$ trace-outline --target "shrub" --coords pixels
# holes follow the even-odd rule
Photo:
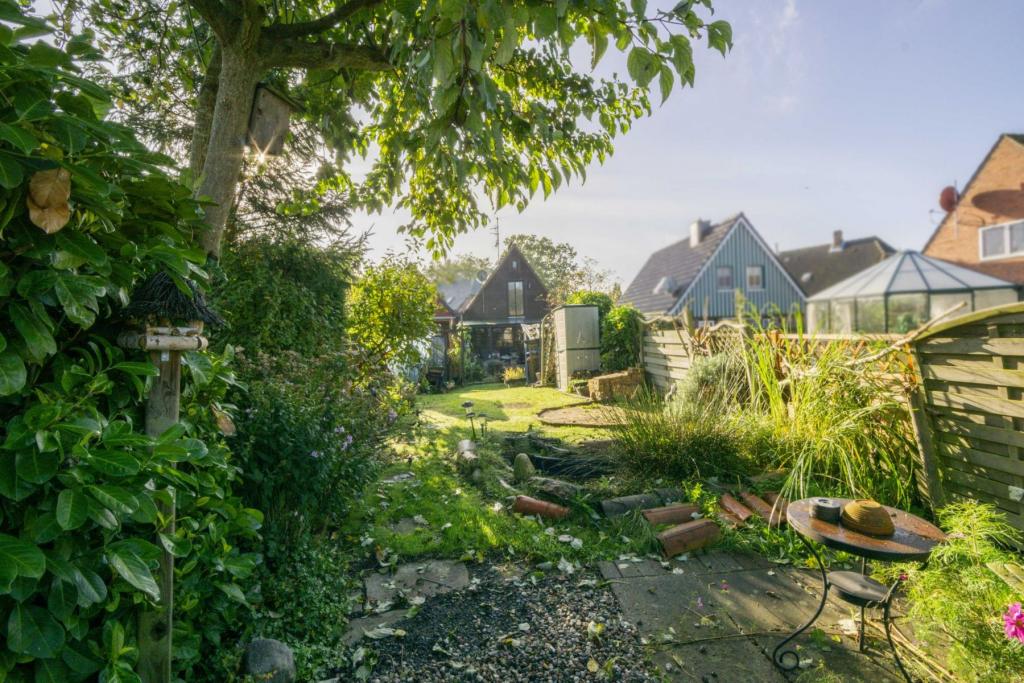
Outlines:
[[[709,402],[724,409],[745,403],[749,396],[747,376],[741,361],[734,353],[720,353],[710,356],[697,356],[693,358],[685,379],[679,383],[678,400],[685,403]]]
[[[263,237],[240,242],[225,251],[221,264],[225,277],[215,289],[214,300],[228,323],[228,329],[217,337],[218,343],[241,347],[252,353],[276,353],[286,350],[311,355],[340,351],[347,342],[345,304],[353,269],[362,255],[361,247],[346,244],[327,247],[319,247],[292,240],[274,240]]]
[[[604,370],[612,372],[624,370],[639,365],[640,346],[642,338],[643,320],[642,314],[636,309],[628,305],[614,306],[603,319],[601,326],[601,363]]]
[[[1003,632],[1003,615],[1010,604],[1021,601],[1022,596],[986,566],[990,563],[1020,562],[1020,556],[1003,550],[1007,543],[1020,543],[1021,536],[992,505],[973,502],[962,502],[947,506],[938,512],[939,525],[949,534],[948,540],[933,551],[927,569],[912,566],[890,570],[890,574],[906,571],[909,615],[917,636],[930,645],[947,648],[947,665],[961,681],[1018,681],[1024,668],[1024,644],[1008,639]]]
[[[619,460],[627,471],[639,478],[671,477],[678,480],[715,476],[731,476],[745,473],[749,466],[744,457],[744,444],[718,410],[703,402],[687,403],[677,400],[664,401],[654,394],[646,393],[620,407],[623,422],[613,430],[613,437],[622,454]]]
[[[599,321],[603,321],[613,307],[614,303],[611,297],[604,292],[587,290],[580,290],[570,294],[566,300],[566,304],[576,304],[597,305],[599,313]]]
[[[272,356],[264,354],[239,360],[240,372],[247,382],[244,394],[239,395],[239,435],[232,444],[245,473],[240,491],[247,504],[265,512],[266,534],[275,545],[285,547],[305,534],[322,531],[345,514],[353,495],[374,472],[375,456],[386,433],[409,404],[406,392],[382,366],[367,359],[361,351],[352,350],[311,358],[289,352]]]
[[[0,269],[0,418],[4,435],[0,464],[0,617],[5,627],[0,652],[0,680],[134,680],[136,617],[160,596],[154,573],[163,548],[177,555],[181,615],[194,615],[200,595],[206,608],[231,621],[233,609],[244,610],[245,593],[235,580],[244,578],[257,559],[239,552],[239,541],[259,527],[259,514],[241,508],[229,490],[235,472],[222,439],[215,434],[209,394],[190,367],[185,370],[185,420],[155,440],[140,432],[145,384],[156,369],[140,354],[127,354],[110,340],[124,324],[111,321],[139,280],[160,269],[177,278],[203,275],[199,265],[204,255],[187,248],[200,224],[200,211],[187,188],[173,181],[163,169],[171,160],[147,150],[128,129],[97,116],[111,105],[106,91],[80,76],[73,58],[95,56],[87,40],[75,38],[60,49],[43,39],[30,46],[24,41],[49,30],[42,21],[19,15],[16,4],[4,1],[3,22],[25,25],[23,32],[2,27],[0,91],[7,106],[0,111],[0,222],[5,252]],[[175,664],[186,669],[221,629],[188,632]],[[172,499],[177,498],[179,526],[158,538],[158,503]],[[39,220],[41,185],[29,190],[33,178],[49,186],[50,223]]]
[[[525,380],[525,369],[521,366],[512,366],[504,369],[502,376],[503,381],[507,383],[515,381]]]

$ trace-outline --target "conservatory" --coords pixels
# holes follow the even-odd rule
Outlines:
[[[817,333],[905,333],[913,330],[932,318],[961,304],[958,315],[1019,300],[1017,285],[952,263],[926,256],[914,251],[902,251],[810,297],[807,304],[808,330]]]

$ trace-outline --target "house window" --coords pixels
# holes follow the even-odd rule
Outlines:
[[[511,268],[514,272],[518,270],[518,265],[517,260],[512,260],[511,263]]]
[[[1024,221],[987,227],[980,230],[979,243],[979,248],[982,260],[1024,255]]]
[[[731,266],[719,266],[716,271],[717,290],[733,290],[733,270]]]
[[[522,281],[510,281],[508,284],[508,315],[511,317],[519,317],[524,316],[524,293]]]
[[[764,290],[764,267],[759,265],[757,266],[746,266],[746,281],[748,290]]]

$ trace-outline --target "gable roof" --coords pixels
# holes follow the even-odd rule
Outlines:
[[[1006,140],[1010,140],[1020,145],[1024,146],[1024,134],[1006,133],[1002,133],[997,139],[965,185],[960,189],[959,194],[962,197],[967,195],[977,178],[999,146]],[[920,252],[925,253],[942,230],[954,212],[950,212],[942,219],[925,244]]]
[[[780,252],[777,256],[783,266],[800,287],[806,296],[811,296],[881,261],[896,252],[892,247],[880,238],[873,236],[843,242],[842,250],[833,250],[831,243]]]

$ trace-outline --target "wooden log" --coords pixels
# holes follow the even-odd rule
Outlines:
[[[699,508],[696,504],[690,503],[677,504],[643,510],[642,513],[650,525],[655,526],[665,524],[679,524],[695,520],[693,514],[699,514]]]
[[[788,518],[788,502],[780,496],[778,492],[772,491],[768,491],[763,496],[766,501],[773,506],[773,510],[776,511],[780,518],[784,523]]]
[[[742,503],[726,492],[721,497],[719,501],[720,507],[733,515],[738,519],[740,524],[744,524],[754,513]]]
[[[745,504],[771,526],[776,527],[781,526],[784,522],[784,518],[780,517],[770,504],[756,495],[750,492],[741,492],[740,496],[744,504]]]
[[[706,519],[700,519],[687,522],[671,528],[657,535],[657,539],[662,547],[663,554],[667,558],[708,545],[716,540],[720,534],[720,527],[713,521]]]
[[[566,517],[570,511],[568,508],[552,503],[521,495],[520,495],[515,498],[513,505],[513,511],[522,514],[531,515],[535,514],[544,517],[555,519],[560,519]]]
[[[742,526],[743,522],[739,517],[725,510],[719,510],[717,515],[720,522],[731,528],[735,528]]]

